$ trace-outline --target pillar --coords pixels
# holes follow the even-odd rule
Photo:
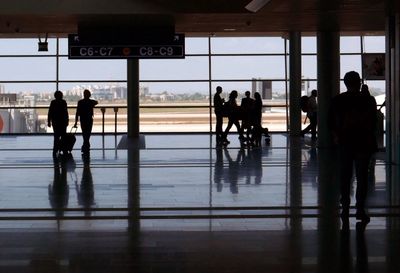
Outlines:
[[[128,59],[127,64],[127,109],[128,131],[128,138],[139,138],[139,59]]]
[[[317,34],[317,80],[318,102],[318,147],[323,148],[327,148],[332,146],[332,136],[328,127],[328,116],[331,100],[336,95],[340,93],[340,36],[338,31],[319,31]]]
[[[301,71],[301,32],[290,32],[289,37],[289,57],[289,102],[290,100],[289,111],[290,115],[289,120],[289,126],[290,136],[300,136],[301,130],[301,123],[302,125],[301,116],[300,100],[301,94],[301,82],[302,78]]]
[[[389,15],[387,19],[386,30],[386,70],[385,68],[386,76],[386,136],[387,160],[391,163],[396,164],[400,164],[400,92],[400,17],[400,13]]]

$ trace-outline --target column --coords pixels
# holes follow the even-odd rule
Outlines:
[[[317,80],[318,102],[318,148],[327,148],[332,146],[332,137],[327,123],[331,99],[340,92],[340,36],[338,31],[319,31],[317,34]]]
[[[400,13],[388,16],[386,30],[386,109],[386,143],[387,159],[390,163],[399,164],[400,162],[400,93],[400,51]]]
[[[127,64],[127,109],[128,131],[128,138],[130,139],[139,137],[139,59],[128,59]]]
[[[290,103],[289,110],[290,115],[289,118],[289,126],[290,136],[300,136],[301,130],[301,123],[302,125],[301,116],[300,100],[301,94],[301,81],[302,77],[301,72],[301,32],[290,32],[289,43],[289,94],[289,99]]]

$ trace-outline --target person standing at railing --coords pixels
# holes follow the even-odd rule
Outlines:
[[[83,94],[84,98],[78,101],[76,113],[75,118],[75,122],[74,127],[77,127],[78,118],[79,118],[82,132],[83,140],[83,144],[81,150],[82,153],[86,154],[90,152],[90,138],[92,130],[93,124],[94,107],[99,103],[95,100],[90,99],[91,93],[89,90],[85,89]]]
[[[60,147],[62,137],[66,134],[66,129],[68,125],[69,121],[69,117],[68,113],[67,104],[63,97],[63,93],[60,91],[55,91],[54,95],[55,99],[51,101],[50,106],[48,112],[48,127],[53,127],[54,136],[53,151],[53,157],[57,156],[61,149],[61,145]]]

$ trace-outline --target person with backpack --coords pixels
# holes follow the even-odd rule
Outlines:
[[[317,121],[318,121],[317,114],[317,89],[316,91],[315,89],[311,91],[311,96],[307,97],[307,101],[303,101],[302,111],[304,108],[304,110],[307,114],[307,118],[308,118],[310,122],[308,126],[300,132],[302,137],[310,131],[311,131],[312,138],[311,136],[312,141],[317,139],[316,135]]]
[[[227,136],[232,126],[235,125],[239,134],[239,138],[242,144],[243,140],[244,142],[243,131],[240,125],[239,120],[241,114],[241,110],[239,105],[238,107],[236,100],[238,96],[238,92],[234,89],[229,95],[229,99],[224,105],[224,107],[227,107],[228,119],[228,123],[223,135],[223,144],[229,144],[230,142],[227,138]]]
[[[353,167],[355,167],[355,172],[357,181],[356,198],[356,219],[368,224],[370,219],[365,210],[365,206],[368,189],[368,170],[370,161],[373,154],[377,150],[377,146],[375,133],[376,121],[376,101],[370,96],[365,96],[360,92],[361,82],[359,74],[353,70],[345,74],[344,83],[347,87],[347,91],[338,95],[333,98],[329,114],[328,124],[333,135],[333,139],[339,154],[340,180],[340,201],[342,208],[341,215],[343,222],[348,221],[350,202],[350,192],[353,174]]]

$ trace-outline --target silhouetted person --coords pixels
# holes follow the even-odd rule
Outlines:
[[[90,159],[89,155],[86,154],[82,155],[83,165],[83,169],[81,181],[80,185],[78,185],[77,180],[75,184],[77,193],[78,203],[80,205],[85,209],[85,215],[88,216],[91,214],[90,208],[95,204],[94,199],[94,192],[93,179],[90,166]]]
[[[253,128],[252,131],[252,141],[253,145],[257,147],[261,146],[261,142],[262,130],[263,130],[262,125],[262,114],[263,104],[261,96],[259,92],[255,92],[254,97],[254,102],[253,107],[251,113],[251,123]]]
[[[99,103],[95,100],[90,99],[91,95],[90,90],[84,89],[84,98],[78,101],[77,109],[76,111],[75,122],[74,127],[77,127],[78,118],[79,118],[82,132],[83,140],[83,144],[81,150],[82,153],[89,153],[90,149],[90,138],[92,130],[93,124],[93,114],[94,116],[93,110],[95,106]]]
[[[236,159],[237,160],[233,160],[229,153],[228,149],[224,149],[225,157],[228,161],[229,165],[226,177],[225,182],[230,184],[230,189],[231,193],[236,194],[240,193],[239,192],[238,185],[239,176],[241,171],[240,166],[240,164],[243,159],[244,153],[244,149],[240,149],[237,154]]]
[[[308,100],[307,116],[310,122],[310,123],[306,128],[302,130],[301,135],[303,136],[309,132],[311,130],[312,140],[316,140],[316,131],[318,118],[317,117],[317,99],[316,101],[317,95],[317,90],[313,89],[315,90],[312,90],[311,95]]]
[[[359,74],[355,71],[347,72],[344,78],[344,82],[347,88],[347,92],[342,93],[336,96],[332,101],[330,112],[329,124],[333,134],[334,141],[338,148],[339,154],[341,189],[341,197],[340,201],[342,206],[341,218],[348,218],[349,214],[350,198],[350,191],[354,165],[355,171],[357,180],[356,199],[356,219],[368,222],[369,218],[365,210],[365,204],[367,195],[368,179],[368,168],[372,154],[376,151],[377,147],[375,134],[376,118],[376,101],[369,96],[362,95],[360,91],[361,81]]]
[[[214,106],[214,110],[216,117],[216,141],[217,145],[218,145],[222,144],[223,136],[223,109],[224,99],[220,96],[222,92],[222,88],[221,86],[217,86],[216,90],[216,94],[214,96],[213,100]]]
[[[63,97],[63,93],[60,91],[55,91],[54,95],[55,99],[51,101],[50,106],[48,112],[48,127],[53,127],[54,136],[53,151],[53,157],[57,156],[57,155],[62,148],[61,143],[63,136],[65,136],[67,127],[69,122],[69,117],[68,113],[67,104]]]
[[[237,104],[236,99],[238,96],[238,94],[236,90],[232,90],[229,96],[228,105],[228,124],[224,132],[223,141],[226,145],[230,143],[227,138],[227,136],[233,124],[235,125],[239,134],[239,138],[242,142],[243,140],[242,129],[241,129],[239,121],[240,113],[240,108]]]
[[[247,132],[246,133],[247,140],[249,141],[250,137],[251,125],[251,118],[254,101],[255,100],[250,97],[250,91],[246,91],[245,93],[245,97],[241,99],[241,106],[240,104],[242,119],[242,129],[243,133]]]
[[[64,214],[63,209],[67,208],[68,204],[69,194],[69,189],[67,181],[67,162],[63,158],[59,159],[57,158],[53,158],[54,176],[53,183],[48,186],[49,201],[51,206],[55,211],[57,218],[61,218]]]

